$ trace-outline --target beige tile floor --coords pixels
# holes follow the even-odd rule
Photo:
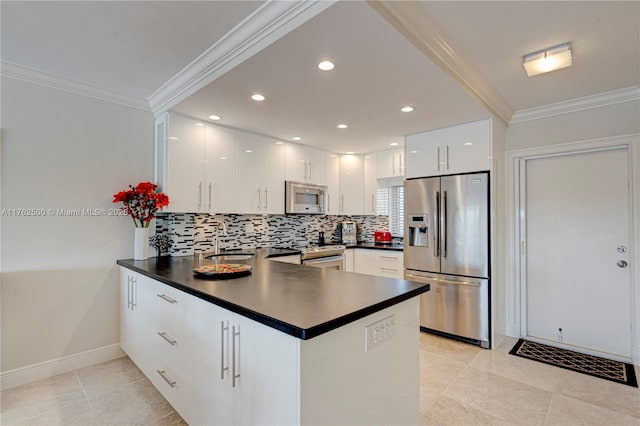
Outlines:
[[[517,339],[505,338],[494,351],[483,350],[474,346],[421,332],[421,369],[420,386],[421,425],[475,425],[479,424],[520,425],[640,425],[640,390],[513,356],[507,354]],[[113,361],[81,369],[48,379],[3,391],[1,396],[0,425],[185,425],[183,421],[130,360],[125,357]],[[636,374],[640,376],[640,369],[636,368]]]

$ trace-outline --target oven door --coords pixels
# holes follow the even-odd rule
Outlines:
[[[313,267],[322,268],[341,270],[345,269],[345,255],[339,255],[335,256],[322,257],[310,259],[306,259],[302,261],[302,265]]]

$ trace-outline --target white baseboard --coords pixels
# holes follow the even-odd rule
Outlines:
[[[520,337],[520,329],[519,325],[520,324],[507,322],[505,325],[505,334],[506,336],[515,337]]]
[[[104,362],[124,356],[125,355],[119,343],[51,360],[7,371],[0,374],[0,388],[3,390],[24,384],[33,382],[88,366]]]
[[[640,367],[640,345],[636,346],[635,347],[632,354],[633,365],[634,364]]]

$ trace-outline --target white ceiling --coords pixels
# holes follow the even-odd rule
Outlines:
[[[218,40],[264,2],[258,1],[26,1],[11,1],[1,0],[0,4],[1,16],[1,50],[2,60],[136,97],[145,99]]]
[[[212,112],[224,117],[220,124],[251,130],[287,140],[298,134],[306,143],[339,152],[362,152],[388,148],[391,141],[400,141],[403,135],[487,117],[488,113],[364,2],[342,2],[335,4],[171,109],[205,119]],[[572,1],[420,2],[423,6],[467,60],[471,61],[515,111],[616,89],[640,86],[640,1]],[[133,96],[145,99],[259,7],[263,2],[217,1],[47,2],[1,1],[1,59],[6,61]],[[574,67],[527,79],[520,63],[524,54],[567,41],[573,43]],[[316,68],[318,60],[329,57],[336,62],[336,70],[325,74]],[[256,90],[268,96],[265,102],[259,105],[248,98]],[[410,103],[417,110],[409,114],[399,113],[399,107]],[[334,125],[345,121],[351,128],[339,131]]]

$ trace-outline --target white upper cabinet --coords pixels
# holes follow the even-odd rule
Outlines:
[[[205,181],[204,196],[205,203],[203,211],[211,213],[235,213],[236,182],[234,178],[235,174],[235,158],[236,154],[235,143],[235,131],[224,127],[207,124],[205,128],[205,170],[204,177]]]
[[[405,142],[406,156],[406,178],[451,174],[487,170],[491,168],[491,120],[484,120],[407,136]]]
[[[377,178],[400,177],[404,176],[405,171],[404,156],[404,148],[381,151],[375,153],[377,160]]]
[[[322,150],[307,146],[287,142],[285,156],[285,180],[292,181],[319,184],[325,184],[324,168],[324,164],[326,152]]]
[[[348,154],[340,156],[340,174],[339,183],[340,189],[339,214],[344,215],[360,215],[364,214],[364,164],[362,155],[356,155]]]
[[[235,211],[235,132],[231,129],[213,125],[194,119],[171,114],[168,121],[166,143],[166,157],[159,155],[157,160],[159,173],[158,179],[162,184],[162,189],[170,197],[170,204],[165,211],[174,212],[231,213]],[[158,151],[164,153],[163,147],[159,144]]]
[[[284,214],[284,160],[285,152],[284,143],[264,136],[238,130],[236,136],[237,175],[236,182],[236,213],[243,214],[255,213],[268,214]]]
[[[377,181],[377,171],[376,154],[368,154],[364,156],[364,215],[377,215],[377,190],[378,186]]]
[[[171,115],[168,128],[167,143],[166,173],[163,190],[170,197],[170,203],[166,211],[175,212],[203,212],[203,196],[205,183],[203,162],[205,153],[205,124],[194,119]]]
[[[327,186],[327,214],[334,215],[338,215],[340,206],[339,197],[340,199],[339,176],[340,159],[338,155],[336,154],[325,153],[325,183]]]

